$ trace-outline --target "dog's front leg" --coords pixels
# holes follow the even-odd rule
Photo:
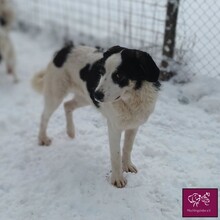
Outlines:
[[[123,164],[123,171],[128,172],[137,173],[137,169],[133,163],[131,161],[131,153],[135,137],[138,129],[137,128],[135,129],[129,129],[125,131],[125,136],[123,150],[122,162]]]
[[[122,130],[121,130],[117,128],[108,120],[108,124],[109,142],[110,146],[111,162],[112,169],[111,182],[114,185],[119,188],[121,188],[125,186],[127,182],[125,178],[123,177],[122,164],[121,157],[120,142]]]

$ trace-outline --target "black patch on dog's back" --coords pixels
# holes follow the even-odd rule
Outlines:
[[[74,47],[72,42],[68,42],[64,47],[55,54],[53,61],[54,65],[59,68],[63,66],[63,65],[66,61],[69,54],[71,52],[73,48]]]
[[[86,82],[87,89],[89,93],[90,97],[92,100],[95,106],[98,108],[100,107],[98,102],[95,100],[94,95],[95,89],[97,88],[101,75],[104,75],[105,71],[103,63],[103,59],[101,59],[92,64],[86,64],[80,71],[80,78],[84,81]]]
[[[2,26],[6,26],[7,22],[6,21],[3,17],[0,17],[0,25]]]

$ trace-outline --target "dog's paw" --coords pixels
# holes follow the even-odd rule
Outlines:
[[[46,137],[42,138],[39,138],[39,142],[38,142],[40,146],[50,146],[52,142],[52,140],[50,138]]]
[[[118,188],[122,188],[126,186],[127,182],[127,181],[123,176],[123,175],[118,176],[114,175],[111,176],[111,181],[112,185],[116,186]]]
[[[133,163],[129,162],[130,163],[126,162],[128,163],[123,163],[123,171],[128,172],[135,173],[139,172],[138,171],[136,167]]]
[[[75,131],[70,129],[67,129],[67,134],[70,138],[74,139],[72,138],[75,138]]]

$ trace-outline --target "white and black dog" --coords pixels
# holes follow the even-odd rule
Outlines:
[[[14,19],[14,13],[10,4],[8,0],[0,0],[0,61],[3,59],[5,61],[8,74],[11,74],[13,77],[14,78],[14,82],[16,82],[19,80],[18,79],[15,72],[15,56],[14,49],[13,45],[9,36],[9,32],[11,28],[12,23]]]
[[[159,74],[159,70],[155,63],[149,54],[142,51],[124,48],[125,47],[115,46],[103,53],[94,48],[83,46],[79,46],[73,49],[73,45],[69,44],[56,53],[53,59],[49,64],[46,69],[35,75],[32,82],[34,89],[44,94],[45,105],[42,115],[39,134],[39,144],[49,146],[51,142],[47,135],[46,131],[49,119],[66,95],[72,91],[75,95],[73,99],[65,103],[64,106],[66,116],[67,130],[67,134],[73,139],[75,135],[72,112],[76,109],[84,106],[91,105],[95,106],[107,119],[112,167],[111,183],[117,187],[124,187],[127,181],[123,176],[123,171],[136,173],[137,169],[131,160],[131,152],[135,136],[140,125],[146,122],[151,113],[153,112],[157,98],[160,85],[158,80]],[[123,130],[125,133],[125,137],[122,156],[121,158],[120,141]]]

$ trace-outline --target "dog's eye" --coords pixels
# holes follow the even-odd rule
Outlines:
[[[123,79],[123,75],[121,73],[117,72],[116,71],[113,75],[114,80],[117,81],[121,81]]]
[[[116,81],[120,81],[125,79],[125,76],[123,74],[115,73],[114,77]]]
[[[119,72],[115,72],[112,76],[112,79],[114,83],[120,85],[118,86],[123,87],[127,85],[128,85],[129,81],[125,74],[124,73],[120,71],[120,74]]]
[[[120,75],[117,73],[116,72],[115,77],[117,80],[120,79]]]

